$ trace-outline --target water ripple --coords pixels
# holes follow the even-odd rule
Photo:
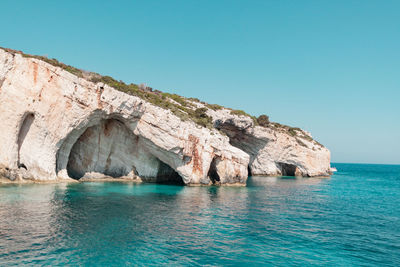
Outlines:
[[[183,265],[204,266],[227,265],[260,265],[271,264],[280,266],[295,265],[335,265],[396,266],[400,265],[400,177],[400,166],[340,164],[336,166],[340,171],[330,179],[306,179],[267,177],[251,177],[247,187],[188,187],[168,185],[117,183],[95,183],[44,185],[9,185],[0,187],[0,265],[98,265],[102,266],[119,265]]]

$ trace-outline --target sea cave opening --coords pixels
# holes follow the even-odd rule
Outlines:
[[[97,124],[87,128],[79,137],[72,146],[67,160],[66,169],[69,177],[78,180],[84,177],[91,178],[98,178],[102,175],[117,178],[131,178],[140,177],[143,181],[148,182],[176,184],[184,184],[181,176],[171,167],[152,154],[152,150],[142,138],[136,135],[121,121],[117,119],[104,119]]]
[[[281,175],[284,176],[296,176],[297,168],[297,166],[292,164],[284,163],[278,163],[278,166],[281,171]]]
[[[173,169],[168,165],[165,163],[161,161],[159,161],[159,168],[154,182],[162,184],[169,184],[184,185],[184,183],[182,177]],[[153,178],[150,178],[150,182],[151,180]]]
[[[210,168],[208,172],[208,176],[213,184],[219,183],[220,182],[220,178],[218,173],[217,170],[217,159],[218,158],[214,157],[210,165]]]
[[[248,176],[252,176],[252,174],[250,164],[247,166],[248,172]]]

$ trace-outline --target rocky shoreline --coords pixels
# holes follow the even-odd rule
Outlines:
[[[9,49],[0,49],[0,99],[3,103],[0,108],[1,129],[0,174],[8,180],[22,183],[29,180],[43,182],[87,179],[87,173],[97,173],[117,179],[127,177],[133,181],[137,177],[144,181],[181,183],[188,185],[245,185],[248,175],[326,176],[330,174],[330,151],[314,140],[309,133],[303,130],[271,122],[260,126],[255,118],[243,112],[205,103],[195,99],[168,94],[149,88],[117,82],[110,77],[82,71],[54,60],[28,55]],[[102,179],[91,177],[96,181]]]

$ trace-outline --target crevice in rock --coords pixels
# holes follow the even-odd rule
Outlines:
[[[22,168],[26,170],[27,170],[27,168],[24,163],[19,163],[18,166],[18,168]]]
[[[17,144],[18,146],[17,163],[18,168],[22,168],[27,169],[26,165],[25,164],[21,162],[21,150],[22,146],[34,120],[34,114],[32,113],[28,113],[24,114],[20,128],[18,135]]]
[[[214,157],[210,165],[210,168],[208,172],[208,176],[212,183],[215,184],[219,183],[220,182],[220,178],[218,173],[217,170],[217,164],[218,158],[216,157]]]
[[[250,165],[248,165],[248,176],[252,176],[251,169]]]
[[[0,79],[0,90],[5,80],[5,76],[4,78]]]

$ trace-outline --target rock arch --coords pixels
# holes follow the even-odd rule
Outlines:
[[[236,122],[232,119],[228,119],[224,121],[220,120],[215,120],[215,127],[223,132],[228,136],[230,145],[238,148],[243,151],[249,155],[250,159],[249,163],[247,167],[248,175],[251,175],[253,171],[253,165],[260,150],[262,150],[267,144],[269,140],[260,139],[254,136],[246,131],[250,124],[249,125],[243,124],[245,125],[236,125]]]
[[[69,178],[79,179],[83,177],[88,178],[97,178],[106,176],[110,176],[116,178],[136,178],[138,175],[143,181],[150,182],[183,184],[182,178],[176,171],[153,154],[152,149],[142,137],[134,134],[131,128],[124,122],[123,118],[116,116],[110,116],[106,118],[95,116],[96,118],[84,128],[70,133],[64,142],[57,155],[57,172],[62,171],[67,174]]]

